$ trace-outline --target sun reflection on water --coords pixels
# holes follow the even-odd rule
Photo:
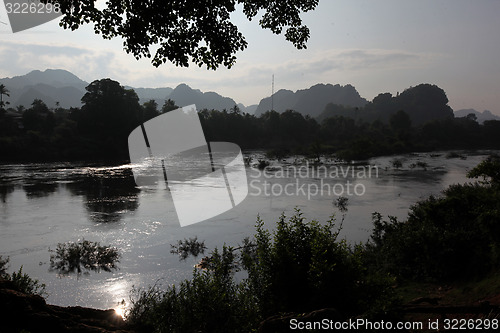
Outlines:
[[[130,288],[129,282],[122,278],[114,279],[108,283],[106,288],[107,292],[111,294],[113,299],[116,300],[116,306],[113,308],[117,316],[124,318],[128,309],[129,304],[125,300],[126,296],[129,292]]]
[[[115,314],[123,319],[125,319],[124,318],[126,311],[126,304],[122,304],[124,305],[119,305],[118,307],[114,308]]]

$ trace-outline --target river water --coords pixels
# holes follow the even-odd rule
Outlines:
[[[244,237],[253,235],[257,214],[271,228],[282,212],[289,217],[298,207],[306,218],[325,222],[334,213],[340,222],[341,216],[333,203],[338,196],[348,197],[348,209],[340,235],[352,243],[367,241],[372,228],[371,214],[376,211],[385,216],[392,215],[404,220],[411,205],[432,194],[437,195],[450,184],[467,182],[466,172],[486,158],[489,152],[459,152],[461,157],[447,158],[448,152],[414,154],[375,158],[363,163],[343,164],[328,158],[322,158],[321,163],[316,165],[300,156],[274,162],[263,171],[255,167],[258,160],[264,158],[260,152],[245,152],[252,162],[246,168],[249,194],[241,204],[220,215],[202,222],[181,228],[169,192],[138,188],[135,184],[130,165],[106,165],[91,163],[0,164],[0,255],[10,257],[9,273],[22,267],[24,272],[46,284],[49,303],[63,306],[76,305],[107,309],[116,307],[121,300],[128,302],[131,286],[144,287],[158,283],[170,285],[190,276],[197,259],[189,258],[185,261],[170,253],[171,247],[178,240],[196,236],[206,244],[209,249],[227,244],[236,246]],[[117,271],[74,275],[61,275],[49,269],[50,249],[55,249],[58,243],[75,242],[83,239],[117,247],[122,252]],[[402,162],[401,168],[395,168],[392,162],[397,159]]]

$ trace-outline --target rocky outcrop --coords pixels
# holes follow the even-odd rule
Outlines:
[[[16,332],[28,332],[32,333],[41,332],[64,332],[89,333],[105,333],[109,332],[120,333],[131,333],[135,331],[130,329],[120,316],[116,314],[114,310],[102,310],[79,307],[64,307],[46,304],[45,300],[40,296],[24,294],[18,290],[14,284],[10,281],[0,279],[0,331],[5,333]]]

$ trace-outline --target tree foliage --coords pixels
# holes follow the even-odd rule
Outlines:
[[[47,296],[46,289],[46,285],[43,283],[41,283],[36,279],[31,278],[30,276],[22,271],[23,267],[21,266],[18,272],[14,272],[8,277],[20,291],[27,294],[34,295],[43,296],[41,297]]]
[[[205,66],[209,69],[216,69],[220,65],[230,68],[236,61],[236,52],[244,50],[247,46],[247,41],[231,18],[231,14],[236,11],[237,5],[241,5],[244,15],[250,20],[263,13],[259,23],[262,28],[271,30],[274,34],[281,34],[285,29],[285,38],[299,49],[305,48],[310,34],[309,30],[302,22],[300,14],[314,9],[320,0],[295,0],[289,1],[273,0],[269,1],[253,0],[226,0],[196,1],[180,0],[166,1],[162,0],[142,1],[108,0],[104,8],[97,6],[96,1],[58,0],[45,0],[44,2],[59,3],[63,16],[61,24],[64,28],[74,30],[87,23],[93,23],[95,33],[106,39],[117,37],[123,38],[125,51],[132,54],[138,59],[142,57],[152,58],[152,64],[157,67],[168,61],[178,66],[188,67],[190,60],[199,66]]]
[[[7,273],[6,271],[9,263],[10,259],[9,257],[4,258],[4,257],[0,255],[0,277],[5,277]]]
[[[408,99],[403,105],[400,99],[389,94],[380,94],[365,108],[352,108],[330,104],[325,109],[324,118],[312,118],[293,110],[282,112],[268,111],[259,116],[244,113],[236,106],[228,110],[199,109],[199,116],[207,141],[225,141],[234,142],[244,149],[267,149],[271,158],[282,158],[289,154],[302,154],[316,159],[322,154],[334,153],[340,158],[347,160],[365,159],[370,157],[419,151],[462,149],[500,149],[500,121],[491,120],[480,124],[471,117],[453,118],[448,113],[446,95],[438,87],[425,85],[410,89],[430,91],[429,96],[436,95],[436,105],[425,104],[436,112],[420,124],[416,123],[410,112],[425,99],[426,94],[410,93],[419,97],[415,99]],[[161,108],[154,99],[141,104],[135,92],[110,79],[101,79],[90,83],[82,100],[84,104],[81,108],[64,109],[60,107],[53,109],[40,100],[35,100],[29,108],[8,109],[0,111],[0,155],[2,160],[45,160],[108,159],[124,161],[128,158],[127,139],[129,133],[143,122],[161,114],[178,108],[175,101],[167,98]]]
[[[50,257],[50,266],[51,270],[55,270],[62,274],[67,274],[76,272],[81,275],[82,271],[86,272],[95,271],[99,272],[101,269],[105,271],[110,272],[118,268],[116,264],[121,256],[117,248],[109,246],[101,246],[100,243],[84,240],[77,243],[70,242],[66,243],[58,243],[56,250],[49,250],[54,253]]]
[[[425,280],[446,281],[461,279],[474,278],[500,268],[500,186],[494,180],[500,169],[499,160],[490,158],[484,161],[469,172],[469,176],[491,179],[487,184],[473,183],[453,185],[446,189],[440,197],[432,196],[412,206],[407,221],[400,221],[391,216],[386,222],[378,212],[373,214],[374,228],[371,242],[368,246],[368,252],[372,252],[371,266],[397,275],[404,278]]]
[[[7,271],[10,259],[9,257],[4,257],[0,254],[0,279],[5,279],[11,281],[16,287],[20,291],[27,294],[43,296],[47,296],[46,289],[46,285],[40,282],[36,279],[31,278],[30,276],[22,271],[23,267],[21,266],[18,272],[13,272],[12,274],[8,274]]]
[[[370,316],[391,306],[393,299],[390,290],[392,279],[382,275],[369,275],[364,266],[362,246],[351,247],[344,241],[338,239],[339,229],[334,218],[324,224],[306,221],[299,210],[288,219],[283,214],[279,219],[273,232],[264,228],[264,222],[258,218],[254,237],[244,240],[242,246],[237,247],[223,246],[222,250],[215,249],[203,260],[206,264],[195,267],[192,279],[184,281],[163,291],[157,286],[133,292],[132,307],[127,318],[133,323],[149,327],[159,332],[249,332],[256,329],[263,319],[284,313],[298,314],[323,308],[337,308],[344,318],[356,315]],[[243,269],[249,276],[239,282],[235,277],[235,272]]]
[[[4,84],[0,84],[0,109],[1,111],[4,107],[6,103],[6,102],[3,101],[3,96],[10,96],[10,92],[6,87]]]
[[[181,242],[180,239],[176,245],[171,245],[171,251],[169,251],[173,254],[178,254],[181,260],[185,260],[188,256],[192,255],[196,257],[200,254],[203,254],[206,249],[207,249],[204,243],[204,241],[200,242],[197,240],[197,236],[192,238],[182,240]]]
[[[92,149],[100,155],[105,156],[113,151],[111,154],[126,156],[127,148],[127,138],[131,131],[143,121],[143,109],[139,103],[139,99],[134,90],[124,88],[116,81],[109,79],[103,79],[94,81],[86,87],[87,92],[82,98],[83,105],[81,109],[77,109],[71,113],[71,117],[77,124],[80,135],[87,140],[88,149]],[[148,111],[152,106],[147,104],[144,114],[148,115]]]

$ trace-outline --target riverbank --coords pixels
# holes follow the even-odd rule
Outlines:
[[[12,282],[4,279],[0,279],[0,321],[1,331],[6,333],[15,332],[52,332],[105,333],[109,332],[120,333],[132,333],[137,332],[130,328],[126,323],[113,309],[107,310],[102,310],[80,307],[64,307],[47,304],[43,297],[35,295],[30,295],[20,292]]]
[[[468,322],[485,324],[487,318],[492,323],[500,318],[500,282],[496,273],[476,281],[443,285],[428,283],[407,282],[394,287],[396,292],[403,302],[399,309],[403,314],[402,318],[405,323],[422,323],[424,328],[418,332],[435,331],[427,328],[428,323],[440,322],[440,329],[444,329],[445,319]],[[113,309],[103,310],[74,306],[64,307],[47,304],[42,297],[23,293],[18,290],[11,281],[0,279],[0,322],[3,332],[29,332],[34,333],[38,332],[121,333],[136,333],[141,331],[136,328],[130,327]],[[327,318],[335,321],[339,316],[335,309],[320,309],[306,314],[291,313],[270,317],[259,324],[258,332],[269,332],[284,331],[290,327],[290,320],[298,317],[300,322],[305,321],[320,321]]]

